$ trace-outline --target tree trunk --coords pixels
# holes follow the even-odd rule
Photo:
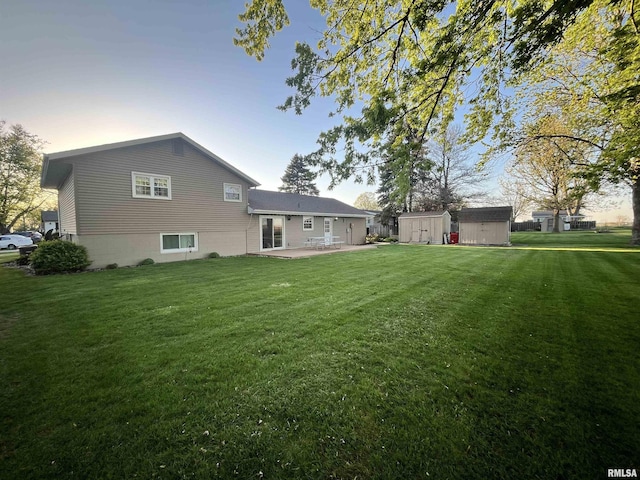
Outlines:
[[[633,220],[631,243],[631,245],[640,245],[640,178],[637,178],[632,185],[632,198]]]
[[[553,228],[552,233],[560,233],[560,210],[554,207],[553,212]]]

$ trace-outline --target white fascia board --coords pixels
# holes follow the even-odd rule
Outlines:
[[[254,209],[249,206],[248,211],[249,214],[274,215],[308,216],[323,217],[357,218],[366,218],[369,216],[365,214],[348,214],[334,213],[312,212],[289,211],[275,210]]]

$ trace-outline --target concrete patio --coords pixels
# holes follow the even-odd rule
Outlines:
[[[340,248],[325,248],[321,249],[311,248],[301,248],[280,250],[268,251],[262,252],[258,254],[252,254],[259,256],[264,256],[289,259],[313,257],[319,255],[331,254],[357,251],[375,249],[378,245],[344,245]]]

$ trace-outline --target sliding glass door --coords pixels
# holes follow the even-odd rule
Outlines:
[[[284,248],[284,217],[263,217],[261,219],[261,240],[262,250],[280,249]]]

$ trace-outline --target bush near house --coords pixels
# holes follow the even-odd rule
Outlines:
[[[36,274],[41,275],[82,271],[88,267],[91,263],[88,256],[87,250],[84,246],[78,245],[68,241],[58,240],[41,242],[38,249],[30,255],[31,264]]]

